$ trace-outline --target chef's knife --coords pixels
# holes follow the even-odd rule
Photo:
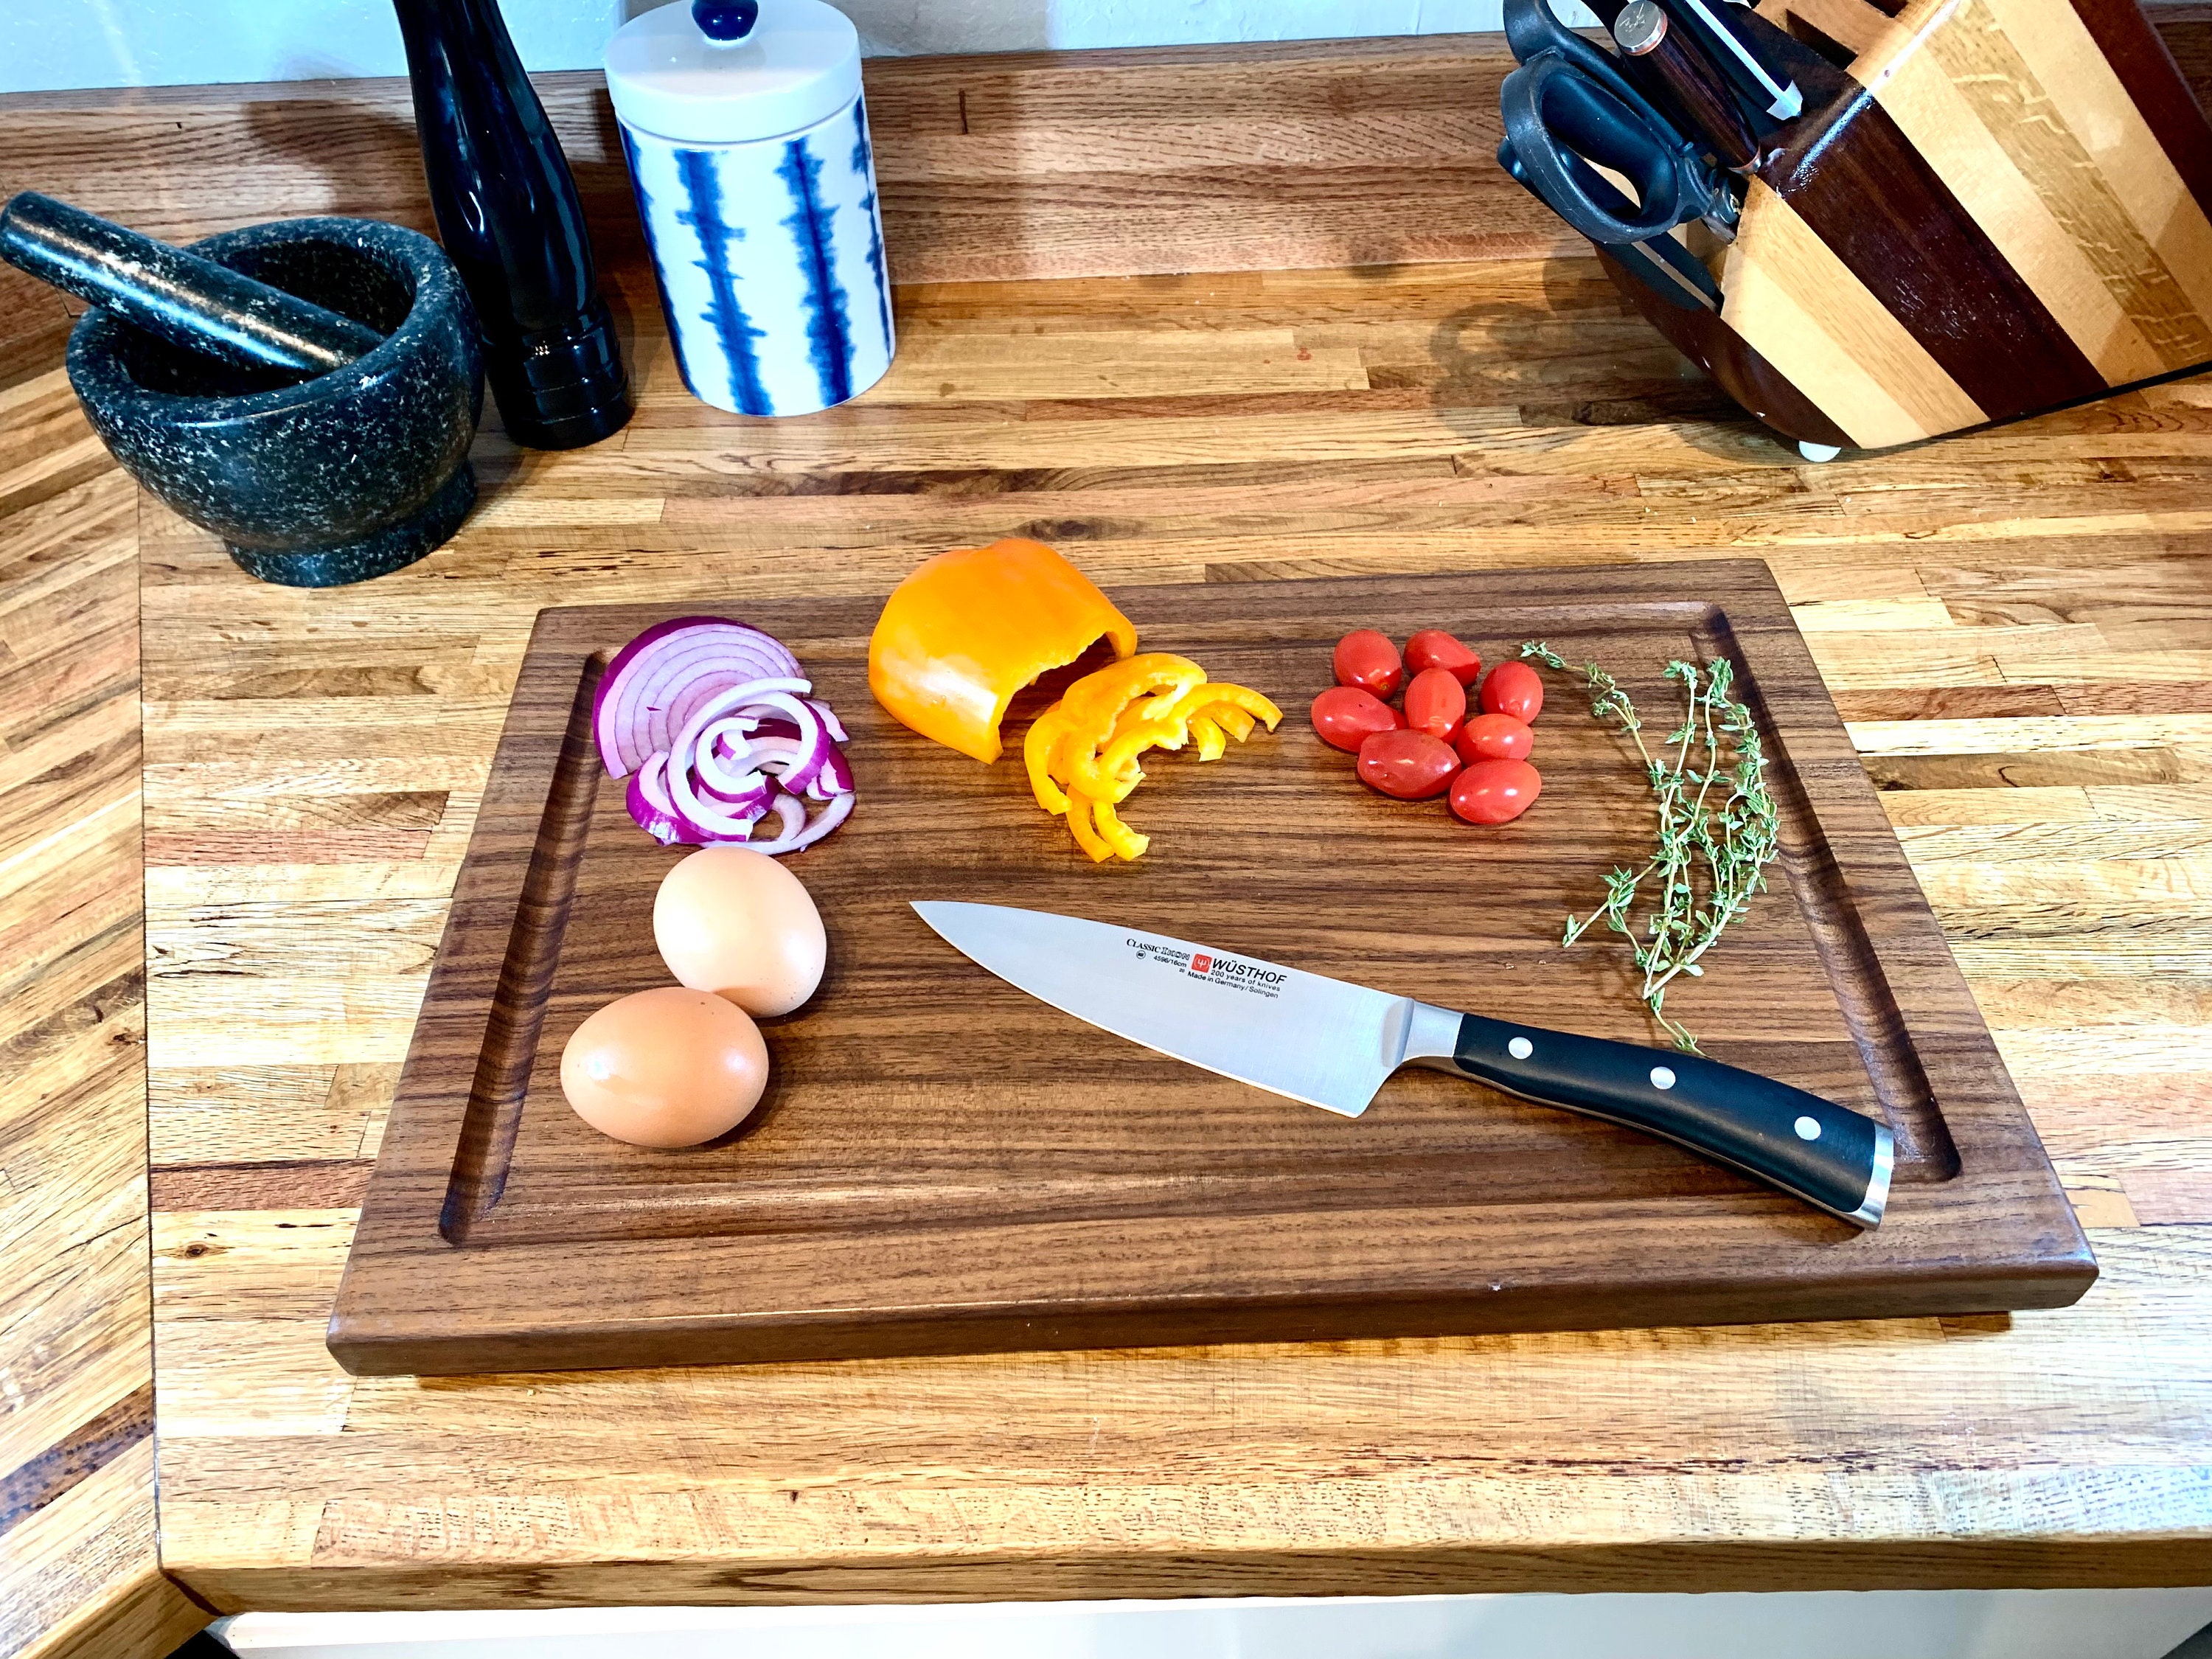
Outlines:
[[[965,956],[1031,996],[1115,1034],[1212,1072],[1351,1117],[1362,1114],[1390,1073],[1408,1062],[1473,1078],[1529,1100],[1612,1121],[1674,1141],[1866,1229],[1879,1224],[1887,1197],[1893,1163],[1892,1131],[1863,1115],[1791,1086],[1702,1057],[1574,1035],[1453,1011],[1164,935],[1043,912],[969,902],[915,902],[921,918]]]

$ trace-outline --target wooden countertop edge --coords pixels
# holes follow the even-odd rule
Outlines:
[[[0,326],[0,427],[32,418],[48,425],[36,447],[46,456],[84,456],[58,469],[0,457],[0,540],[57,497],[79,494],[82,541],[59,556],[30,557],[0,580],[0,617],[43,605],[46,623],[32,642],[13,629],[0,650],[0,751],[11,763],[0,797],[0,1051],[9,1060],[0,1146],[11,1244],[0,1279],[0,1374],[6,1377],[7,1454],[0,1456],[0,1652],[21,1659],[89,1659],[166,1655],[213,1616],[158,1565],[149,1287],[136,573],[134,489],[83,427],[60,370],[42,364],[59,339],[55,296],[21,278],[0,287],[9,323]]]
[[[179,1578],[149,1564],[125,1580],[115,1582],[99,1601],[81,1605],[71,1617],[50,1627],[30,1646],[19,1650],[19,1659],[162,1659],[220,1615],[193,1595]]]
[[[2174,1534],[2125,1538],[2076,1536],[1775,1541],[1723,1539],[1578,1546],[1164,1551],[1084,1557],[1017,1553],[869,1559],[574,1562],[305,1565],[292,1566],[192,1566],[179,1576],[188,1590],[222,1610],[322,1611],[341,1607],[419,1609],[519,1608],[621,1604],[754,1606],[1298,1595],[1303,1596],[1528,1593],[1702,1593],[1808,1590],[2148,1588],[2203,1583],[2212,1569],[2212,1534]]]

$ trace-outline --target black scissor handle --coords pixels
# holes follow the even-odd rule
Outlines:
[[[1528,64],[1547,52],[1561,56],[1595,78],[1632,93],[1608,53],[1561,22],[1547,0],[1505,0],[1504,9],[1504,33],[1517,64]]]
[[[1530,187],[1574,228],[1601,245],[1644,242],[1705,211],[1709,196],[1692,173],[1690,160],[1664,142],[1670,128],[1633,106],[1561,56],[1547,53],[1516,70],[1504,82],[1500,102],[1506,137]],[[1608,169],[1627,179],[1638,199],[1629,204],[1617,190],[1606,190],[1610,204],[1597,197],[1585,181],[1595,182],[1590,165]]]
[[[1706,268],[1669,234],[1642,243],[1616,245],[1613,250],[1626,269],[1669,305],[1686,311],[1717,311],[1721,303],[1721,291]],[[1588,175],[1582,179],[1585,193],[1595,202],[1603,203],[1618,216],[1635,208],[1615,187],[1577,157],[1569,165]],[[1508,139],[1498,147],[1497,158],[1501,167],[1518,183],[1544,201]]]

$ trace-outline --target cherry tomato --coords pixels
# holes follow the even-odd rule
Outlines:
[[[1395,799],[1422,799],[1439,794],[1449,786],[1461,763],[1449,746],[1425,731],[1402,730],[1372,733],[1360,746],[1357,769],[1363,782]]]
[[[1526,761],[1533,747],[1533,732],[1528,726],[1506,714],[1480,714],[1468,718],[1452,740],[1462,759],[1470,765],[1484,760]]]
[[[1357,753],[1366,738],[1374,733],[1402,728],[1405,723],[1399,713],[1364,690],[1351,686],[1332,686],[1320,694],[1312,704],[1311,719],[1315,729],[1325,742],[1340,750]]]
[[[1540,778],[1535,769],[1523,761],[1485,759],[1467,766],[1452,782],[1449,803],[1452,811],[1464,821],[1485,824],[1501,824],[1519,817],[1536,799],[1540,790]]]
[[[1384,635],[1375,629],[1359,629],[1343,636],[1335,647],[1333,660],[1334,677],[1339,684],[1363,689],[1380,698],[1389,698],[1405,683],[1404,667],[1395,645]]]
[[[1543,701],[1542,682],[1534,669],[1518,660],[1502,663],[1492,669],[1480,688],[1480,707],[1486,712],[1506,714],[1525,724],[1531,724],[1540,713]]]
[[[1441,629],[1422,629],[1410,637],[1405,649],[1405,661],[1409,670],[1417,675],[1431,668],[1447,669],[1462,687],[1474,684],[1480,675],[1481,661],[1478,654],[1451,635]]]
[[[1435,666],[1416,673],[1407,687],[1404,698],[1405,724],[1448,743],[1466,714],[1466,693],[1462,684],[1447,669]]]

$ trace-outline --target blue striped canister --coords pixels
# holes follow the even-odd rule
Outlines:
[[[754,22],[749,0],[702,0],[651,11],[625,25],[608,47],[607,74],[675,355],[686,386],[704,403],[744,415],[787,416],[813,413],[847,402],[883,377],[894,354],[894,325],[855,31],[843,15],[817,0],[761,0]],[[750,27],[726,41],[707,32],[734,16]]]

